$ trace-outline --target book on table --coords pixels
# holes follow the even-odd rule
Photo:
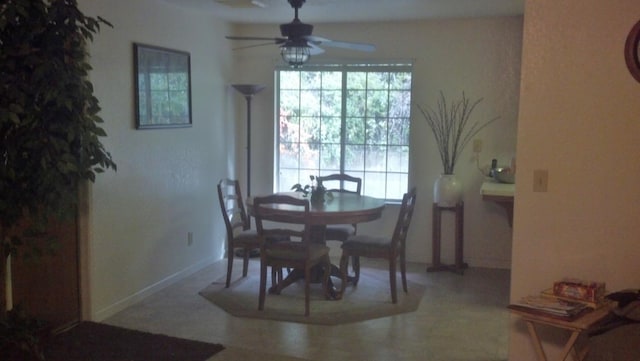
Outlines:
[[[541,296],[530,296],[524,297],[517,302],[509,305],[508,307],[515,310],[532,313],[533,314],[568,320],[573,320],[589,310],[591,309],[586,305],[584,303],[574,302],[546,297],[539,295]]]
[[[579,300],[573,298],[561,296],[561,295],[554,294],[553,289],[550,288],[545,290],[540,293],[541,296],[548,298],[570,302],[580,303],[594,310],[607,305],[607,300],[603,297],[596,300],[595,301]]]

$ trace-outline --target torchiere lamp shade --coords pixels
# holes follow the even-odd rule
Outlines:
[[[244,95],[247,103],[247,170],[246,177],[247,175],[247,196],[251,196],[251,173],[251,146],[251,100],[254,95],[264,89],[266,87],[264,85],[254,84],[232,84],[233,87],[239,92]]]

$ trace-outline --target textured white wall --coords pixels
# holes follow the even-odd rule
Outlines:
[[[150,293],[223,255],[224,234],[214,186],[221,177],[230,176],[245,179],[245,99],[228,86],[233,83],[262,83],[268,87],[253,99],[252,193],[270,193],[273,185],[273,67],[280,60],[276,46],[232,52],[231,43],[223,37],[228,34],[278,35],[275,26],[231,27],[202,13],[151,0],[80,0],[81,8],[89,15],[100,15],[115,24],[113,29],[105,27],[91,46],[92,79],[102,106],[108,136],[103,142],[118,164],[118,171],[101,175],[91,190],[87,269],[90,318],[101,320]],[[316,26],[316,34],[338,39],[376,43],[379,50],[372,55],[375,60],[410,59],[415,63],[415,102],[432,105],[440,89],[453,96],[464,90],[470,98],[485,98],[475,115],[482,119],[500,115],[502,119],[478,135],[485,145],[480,159],[487,165],[493,157],[507,163],[514,153],[517,120],[522,17],[508,17],[401,23],[336,25],[324,24]],[[191,52],[192,63],[193,127],[184,129],[134,130],[133,67],[133,41]],[[511,232],[502,208],[480,200],[479,191],[482,177],[475,168],[469,147],[462,156],[456,170],[465,185],[465,258],[472,266],[509,267],[511,262]],[[432,186],[441,168],[431,134],[423,119],[414,116],[412,132],[411,183],[418,186],[420,199],[409,241],[410,261],[429,262],[430,256]],[[363,225],[360,231],[391,233],[397,209],[389,206],[382,221]],[[443,261],[453,261],[452,219],[445,220]],[[328,51],[323,60],[370,56],[332,49]],[[194,232],[194,245],[187,246],[187,232]]]
[[[638,268],[640,225],[638,218],[640,211],[640,166],[638,162],[640,125],[640,84],[633,79],[626,68],[623,54],[626,34],[640,18],[640,3],[636,0],[601,1],[597,0],[528,0],[525,9],[520,114],[518,128],[518,177],[513,244],[513,259],[511,295],[513,301],[551,286],[553,281],[566,277],[604,281],[609,291],[638,287],[640,283]],[[535,353],[523,324],[514,319],[510,340],[510,360],[535,360]],[[544,328],[542,337],[549,359],[557,359],[560,346],[568,335],[550,332]],[[534,169],[548,169],[548,193],[532,193],[533,173]]]
[[[501,164],[508,164],[515,154],[517,120],[518,114],[522,17],[489,18],[391,23],[317,24],[313,34],[337,40],[374,43],[377,47],[376,53],[364,53],[328,48],[325,54],[311,59],[320,62],[371,59],[381,61],[403,59],[414,63],[414,103],[435,106],[440,89],[450,97],[460,97],[463,90],[470,99],[485,98],[474,114],[475,119],[484,120],[497,116],[502,118],[476,136],[484,142],[481,158],[482,165],[488,165],[492,158],[497,158]],[[472,150],[470,145],[460,157],[456,172],[464,184],[465,218],[465,259],[471,266],[510,268],[511,262],[511,232],[503,209],[495,204],[482,201],[479,192],[483,178],[472,159]],[[273,166],[274,122],[273,67],[280,62],[278,48],[274,45],[234,51],[234,56],[238,79],[247,82],[259,82],[267,85],[267,90],[256,97],[254,108],[253,133],[263,135],[252,140],[252,148],[268,151],[254,153],[252,190],[267,193],[273,190]],[[411,159],[411,184],[418,187],[418,205],[408,241],[408,257],[410,261],[431,262],[431,211],[433,183],[442,170],[437,149],[430,130],[415,107],[412,120]],[[390,206],[386,208],[383,220],[361,225],[359,232],[376,232],[391,234],[398,208]],[[442,257],[444,262],[453,262],[453,219],[447,212],[443,221],[443,244]],[[273,25],[239,26],[233,30],[236,35],[278,36],[278,27]]]
[[[99,177],[92,189],[88,274],[90,286],[92,318],[101,319],[170,281],[222,256],[224,234],[215,187],[218,180],[227,175],[234,156],[234,126],[228,115],[233,113],[227,86],[231,66],[230,51],[222,36],[227,30],[227,25],[214,21],[205,14],[152,0],[84,0],[79,2],[86,15],[105,17],[115,28],[104,27],[91,46],[92,80],[103,110],[101,114],[105,121],[104,127],[109,136],[103,141],[118,166],[118,172],[109,172]],[[148,44],[190,52],[192,75],[192,106],[193,128],[176,129],[134,130],[133,42]],[[193,246],[187,246],[187,232],[193,232]]]

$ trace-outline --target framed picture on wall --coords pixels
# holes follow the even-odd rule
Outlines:
[[[187,52],[134,43],[134,59],[136,122],[136,129],[143,129],[187,127],[192,126],[191,102],[190,54]]]

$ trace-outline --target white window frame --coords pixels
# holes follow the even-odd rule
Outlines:
[[[310,184],[309,175],[324,175],[343,172],[363,179],[363,194],[385,199],[390,202],[399,202],[408,188],[409,176],[409,167],[411,103],[412,86],[400,89],[387,89],[388,95],[393,91],[409,92],[409,98],[407,102],[406,113],[398,117],[392,117],[387,113],[386,121],[387,127],[391,119],[400,123],[406,130],[406,137],[405,144],[392,144],[389,139],[387,131],[387,144],[367,145],[365,140],[361,147],[374,147],[380,149],[384,148],[385,165],[383,170],[374,171],[366,168],[367,158],[367,151],[363,150],[365,164],[362,169],[355,171],[345,170],[345,148],[348,142],[346,138],[347,106],[347,73],[352,72],[382,73],[397,72],[409,72],[412,79],[413,73],[411,64],[360,64],[338,65],[312,65],[297,69],[282,67],[275,70],[275,102],[276,114],[275,125],[274,186],[276,192],[289,191],[294,183]],[[290,184],[280,184],[280,139],[280,119],[287,116],[281,113],[281,92],[280,71],[295,72],[338,72],[342,73],[340,128],[340,154],[339,169],[333,168],[322,169],[319,158],[316,167],[302,167],[300,161],[296,167],[286,169],[298,169],[298,178]],[[389,150],[394,147],[398,147],[406,152],[405,158],[395,163],[402,163],[401,169],[391,169],[389,165]],[[367,124],[367,115],[363,114],[362,119],[366,130]],[[301,84],[297,90],[302,93],[304,85]],[[325,88],[313,88],[319,92]],[[387,111],[391,108],[387,102]],[[309,144],[304,141],[297,144]],[[316,144],[333,144],[320,142]],[[384,191],[379,185],[383,183]],[[365,88],[365,93],[371,89]],[[322,114],[318,117],[322,121]],[[296,116],[303,118],[302,114]],[[351,146],[358,146],[350,143]]]

